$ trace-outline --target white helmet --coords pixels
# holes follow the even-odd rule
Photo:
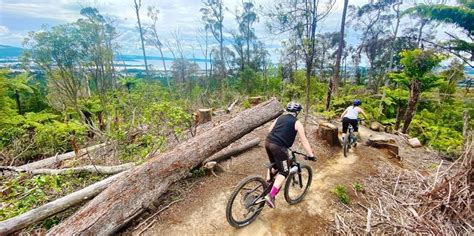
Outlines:
[[[290,102],[289,104],[288,102],[287,109],[285,109],[289,112],[298,112],[302,110],[302,106],[298,103],[294,102]]]

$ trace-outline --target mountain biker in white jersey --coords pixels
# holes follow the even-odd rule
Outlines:
[[[351,124],[354,130],[354,136],[357,137],[358,127],[358,114],[361,112],[365,119],[367,116],[363,109],[359,106],[361,105],[361,100],[357,99],[355,99],[352,105],[346,108],[344,112],[343,112],[341,116],[343,129],[342,138],[344,141],[346,135],[349,124]]]
[[[275,206],[275,198],[289,174],[289,165],[290,167],[288,150],[293,144],[297,133],[299,134],[300,140],[305,150],[309,155],[308,159],[315,160],[313,152],[307,139],[304,130],[304,128],[301,122],[297,120],[297,116],[302,109],[301,105],[291,101],[287,106],[286,112],[275,120],[269,128],[270,132],[266,139],[265,147],[270,161],[274,166],[271,170],[271,174],[269,169],[266,176],[267,183],[271,179],[270,175],[275,173],[278,169],[278,173],[276,176],[270,193],[265,198],[267,205],[274,209]]]

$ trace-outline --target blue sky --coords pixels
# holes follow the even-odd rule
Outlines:
[[[136,27],[136,17],[133,7],[133,0],[31,0],[0,0],[0,44],[15,46],[21,46],[23,39],[29,31],[37,31],[44,25],[53,26],[74,21],[81,17],[79,13],[81,8],[89,6],[98,8],[101,14],[108,16],[113,19],[120,34],[118,41],[121,47],[120,52],[124,54],[140,54],[140,42]],[[164,41],[171,39],[171,32],[179,30],[187,54],[191,57],[194,53],[196,57],[202,57],[196,38],[197,33],[202,26],[200,9],[202,5],[201,0],[167,0],[163,1],[142,0],[141,16],[143,24],[151,23],[146,14],[146,6],[155,6],[160,10],[159,21],[159,33]],[[285,37],[281,35],[277,36],[269,34],[264,26],[267,19],[262,18],[255,26],[257,35],[267,46],[274,59],[278,55],[277,51]],[[325,21],[320,23],[319,32],[339,31],[343,0],[336,0],[335,6]],[[236,28],[234,12],[242,0],[224,0],[224,4],[228,9],[225,14],[225,23],[226,31]],[[346,39],[350,44],[356,43],[358,36],[352,30],[348,29]],[[270,7],[274,1],[268,0],[255,0],[256,4],[264,7]],[[361,5],[369,2],[369,0],[349,0],[350,4]],[[146,47],[150,55],[158,55],[158,51],[150,47]],[[164,50],[165,56],[171,56],[170,51]]]

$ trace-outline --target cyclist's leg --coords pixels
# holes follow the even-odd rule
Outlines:
[[[278,170],[278,174],[277,174],[270,193],[267,197],[267,202],[273,209],[274,205],[274,200],[280,189],[284,183],[286,178],[289,174],[288,152],[286,148],[278,146],[279,145],[273,144],[269,144],[269,149],[273,156],[275,160],[276,166]]]
[[[273,145],[266,141],[265,143],[265,147],[270,164],[271,164],[275,163],[275,159],[272,152],[270,146]],[[269,182],[270,182],[271,178],[271,174],[275,174],[276,171],[277,170],[272,167],[267,169],[266,177],[266,181]],[[269,172],[272,171],[272,173]]]
[[[342,121],[342,140],[345,141],[345,137],[348,129],[350,119],[346,117],[344,117]]]
[[[351,125],[353,126],[353,130],[354,142],[356,142],[358,137],[358,120],[356,119],[352,120],[351,121]]]

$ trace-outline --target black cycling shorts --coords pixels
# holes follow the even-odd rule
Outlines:
[[[358,132],[358,119],[351,119],[347,117],[344,117],[342,121],[343,131],[343,133],[346,133],[348,128],[349,124],[351,124],[354,130],[354,132]]]
[[[274,163],[276,167],[280,174],[286,177],[288,176],[289,172],[289,159],[288,152],[287,148],[278,145],[270,142],[266,140],[265,147],[266,151],[270,161],[270,163]]]

